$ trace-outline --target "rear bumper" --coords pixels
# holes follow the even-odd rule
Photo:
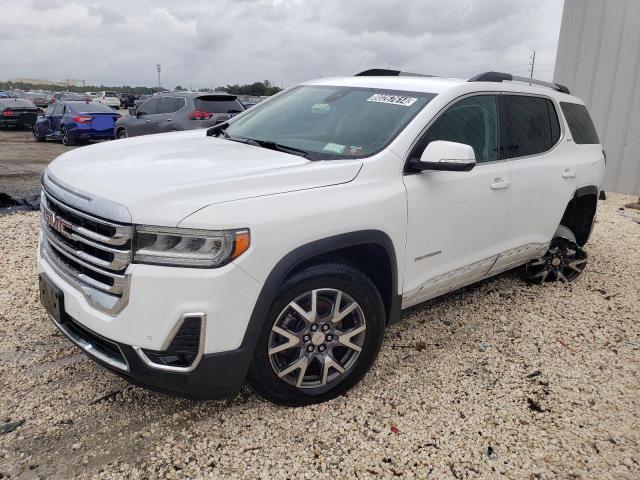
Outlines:
[[[75,133],[72,137],[83,140],[94,140],[115,139],[114,131],[107,131],[105,132],[99,132],[89,133],[85,132],[81,133]]]
[[[21,118],[19,115],[15,117],[0,117],[0,127],[9,126],[19,126],[32,127],[36,122],[38,116],[30,116]]]
[[[171,372],[158,370],[147,365],[132,346],[107,339],[83,327],[66,314],[60,323],[52,320],[64,335],[83,351],[90,359],[139,386],[162,393],[197,400],[206,400],[223,398],[231,396],[238,392],[242,385],[251,360],[251,352],[242,347],[232,351],[204,355],[193,370],[188,372]]]

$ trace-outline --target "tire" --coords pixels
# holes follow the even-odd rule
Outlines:
[[[62,143],[66,146],[71,146],[75,145],[75,141],[69,137],[67,130],[65,126],[61,127],[61,135]]]
[[[128,138],[128,133],[126,129],[125,128],[121,128],[117,130],[115,138],[118,139],[123,139]]]
[[[385,310],[380,294],[371,280],[362,272],[350,265],[337,261],[328,261],[301,269],[285,281],[267,316],[257,342],[248,377],[250,383],[257,394],[275,403],[290,406],[299,406],[323,402],[341,395],[359,382],[374,363],[382,343],[385,326]],[[312,302],[315,298],[317,316],[313,314]]]
[[[536,259],[532,260],[525,265],[525,278],[528,283],[535,284],[542,284],[546,282],[561,281],[566,283],[575,281],[585,269],[587,262],[587,255],[581,247],[577,245],[575,234],[566,226],[560,224],[555,234],[545,255]]]
[[[44,142],[45,140],[45,138],[38,135],[38,131],[36,127],[34,126],[33,125],[32,130],[33,136],[35,141],[38,142]]]

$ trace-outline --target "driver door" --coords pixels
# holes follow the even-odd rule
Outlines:
[[[65,105],[59,102],[56,102],[53,111],[50,116],[49,119],[51,135],[55,137],[60,137],[61,123],[62,118],[65,109]]]
[[[411,151],[410,158],[419,157],[431,141],[444,140],[466,144],[473,147],[477,164],[470,172],[426,171],[419,173],[406,172],[404,179],[408,202],[408,219],[403,296],[403,307],[410,306],[479,280],[484,277],[508,242],[505,238],[511,190],[511,172],[508,162],[504,160],[499,109],[496,94],[484,94],[464,97],[451,104],[432,123]]]
[[[129,136],[145,135],[158,132],[153,129],[154,120],[157,115],[157,111],[160,100],[159,98],[151,98],[141,105],[137,110],[135,115],[130,116],[126,126]]]

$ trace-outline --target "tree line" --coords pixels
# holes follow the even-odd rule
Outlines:
[[[119,86],[92,85],[78,86],[68,86],[49,84],[37,84],[22,82],[0,81],[0,90],[9,90],[13,89],[28,90],[46,90],[55,92],[66,91],[81,93],[89,91],[112,91],[120,93],[151,94],[162,91],[168,91],[168,89],[156,87],[131,86],[127,85]],[[223,91],[231,94],[253,96],[270,96],[282,90],[270,81],[266,80],[264,81],[241,85],[237,84],[217,87],[214,91]],[[182,86],[178,85],[175,89],[177,91],[185,90]],[[210,91],[210,90],[202,88],[198,91]]]

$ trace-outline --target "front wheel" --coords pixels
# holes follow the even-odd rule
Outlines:
[[[571,230],[564,226],[560,226],[551,242],[548,250],[545,255],[536,259],[530,261],[525,267],[525,275],[528,282],[536,284],[556,281],[571,282],[575,281],[584,270],[587,263],[587,255],[581,247],[577,245],[575,236]]]
[[[116,139],[124,139],[128,137],[128,134],[126,129],[124,128],[120,128],[119,130],[118,128],[116,135]]]
[[[338,396],[358,383],[374,363],[382,343],[385,325],[385,310],[379,293],[372,281],[358,269],[338,261],[309,266],[295,274],[284,283],[277,298],[269,312],[257,344],[249,374],[249,381],[257,393],[267,399],[283,405],[296,406],[322,402]]]

